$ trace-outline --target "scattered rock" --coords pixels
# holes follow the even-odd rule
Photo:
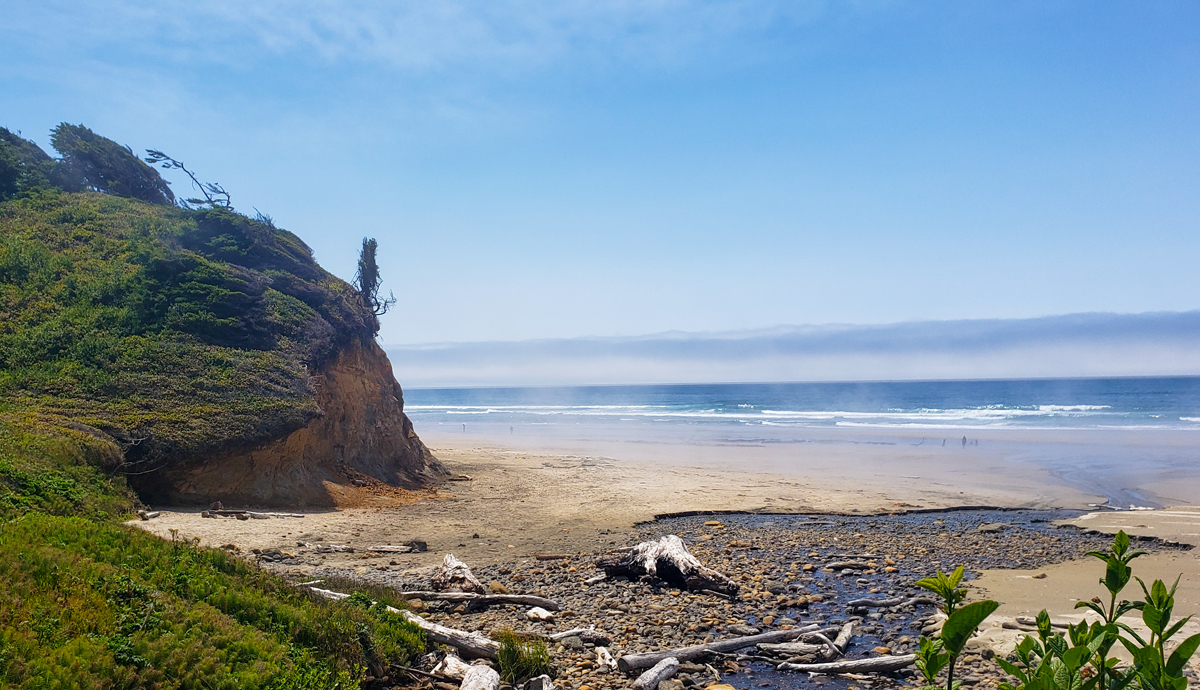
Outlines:
[[[585,645],[581,637],[574,635],[562,639],[559,642],[564,648],[575,651],[581,651],[585,649]]]
[[[491,581],[488,585],[488,589],[491,594],[508,594],[509,592],[507,588],[501,583],[497,581]]]
[[[533,607],[526,612],[526,616],[529,620],[536,621],[550,621],[554,620],[554,614],[541,607]]]
[[[998,533],[1008,529],[1011,525],[1004,523],[1000,523],[991,523],[981,524],[977,529],[978,532],[983,533]]]
[[[725,629],[729,632],[739,636],[747,636],[759,634],[761,631],[759,628],[748,625],[737,624],[733,625],[728,625]]]

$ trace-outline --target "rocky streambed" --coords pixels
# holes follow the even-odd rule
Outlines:
[[[474,573],[494,592],[531,594],[552,599],[562,606],[552,622],[529,621],[526,607],[496,606],[476,611],[463,604],[417,601],[414,606],[426,619],[461,630],[488,632],[503,628],[546,634],[573,628],[594,626],[607,640],[612,656],[667,649],[816,622],[828,627],[855,622],[855,635],[846,653],[846,660],[912,652],[936,611],[932,605],[920,604],[891,608],[852,606],[854,600],[908,599],[924,592],[912,586],[917,579],[964,565],[968,582],[981,569],[1028,569],[1076,558],[1109,545],[1111,537],[1055,526],[1052,521],[1077,516],[1078,512],[962,510],[882,516],[784,515],[698,515],[654,520],[626,533],[610,533],[609,545],[615,549],[677,533],[696,557],[742,585],[736,599],[679,590],[658,581],[619,578],[588,584],[597,574],[595,563],[602,553],[545,554],[511,563],[475,566]],[[888,676],[818,676],[774,671],[774,664],[751,649],[683,665],[675,679],[685,687],[705,687],[717,681],[737,687],[886,687],[916,683],[913,668]],[[573,635],[551,645],[558,671],[556,686],[576,690],[630,687],[631,677],[598,666],[593,641]],[[960,676],[968,686],[995,687],[1000,676],[988,649],[978,647],[962,658]],[[433,570],[399,572],[389,569],[355,573],[356,578],[406,591],[430,589]],[[1166,544],[1146,544],[1144,548],[1179,548]],[[347,575],[333,569],[313,574]]]

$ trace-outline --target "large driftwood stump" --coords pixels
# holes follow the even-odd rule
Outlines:
[[[447,592],[467,592],[481,594],[486,594],[487,590],[473,574],[468,566],[451,554],[447,554],[438,573],[433,576],[432,583],[436,590]]]
[[[682,540],[677,535],[666,535],[656,542],[644,542],[627,551],[602,558],[597,564],[610,577],[621,575],[634,578],[646,575],[658,578],[674,586],[692,591],[709,590],[732,596],[738,591],[739,586],[723,574],[704,565],[688,551]]]

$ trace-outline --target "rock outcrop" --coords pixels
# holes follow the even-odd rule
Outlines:
[[[310,379],[321,413],[303,427],[281,438],[253,447],[220,452],[198,461],[165,467],[151,480],[138,488],[145,499],[176,504],[203,504],[219,499],[227,505],[314,507],[338,505],[340,493],[335,486],[382,484],[413,489],[444,477],[448,473],[420,440],[404,412],[401,386],[395,381],[387,356],[373,340],[352,339]]]

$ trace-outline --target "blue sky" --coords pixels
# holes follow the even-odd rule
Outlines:
[[[687,0],[518,2],[45,1],[0,2],[0,122],[48,147],[48,130],[60,121],[80,122],[137,150],[159,147],[230,190],[240,211],[262,210],[306,240],[327,269],[350,279],[362,235],[378,237],[385,285],[400,299],[399,313],[383,318],[382,340],[392,344],[755,329],[778,325],[1033,317],[1078,312],[1186,311],[1200,307],[1200,4],[1192,2],[691,2]]]

